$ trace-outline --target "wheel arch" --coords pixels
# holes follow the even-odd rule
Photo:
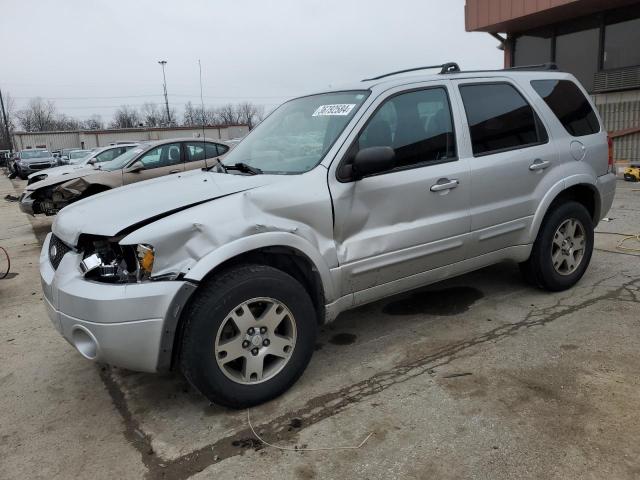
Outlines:
[[[179,315],[164,319],[167,324],[163,330],[162,348],[158,363],[158,371],[170,370],[175,364],[179,353],[185,320],[184,315],[199,288],[217,274],[239,265],[250,264],[267,265],[287,273],[301,283],[310,296],[316,312],[317,323],[324,324],[326,315],[325,306],[333,294],[331,279],[328,268],[319,253],[310,254],[298,245],[293,246],[290,237],[284,242],[281,234],[272,232],[262,235],[269,238],[263,238],[258,242],[252,237],[238,241],[215,250],[201,259],[184,277],[190,287],[185,290],[186,297],[177,302],[178,307],[172,305],[169,313],[179,310]],[[253,248],[244,249],[250,244]],[[282,235],[296,237],[291,234]],[[247,245],[247,239],[252,241]]]
[[[599,222],[601,214],[601,200],[599,192],[593,178],[588,175],[575,175],[555,184],[547,193],[539,205],[534,217],[530,233],[531,242],[535,241],[545,216],[556,203],[565,200],[572,200],[582,204],[588,211],[593,221],[594,226]]]

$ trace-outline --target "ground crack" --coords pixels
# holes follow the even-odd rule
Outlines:
[[[411,362],[397,366],[388,371],[380,372],[367,379],[333,392],[318,396],[308,401],[305,406],[295,411],[289,412],[257,427],[258,431],[268,431],[270,435],[278,435],[278,441],[286,441],[295,438],[299,431],[289,431],[288,426],[291,418],[300,418],[306,427],[342,412],[352,405],[398,384],[403,383],[450,363],[458,357],[460,353],[486,343],[495,342],[508,338],[533,327],[542,326],[607,299],[618,299],[632,288],[639,288],[640,279],[634,279],[608,292],[572,305],[562,305],[566,298],[558,300],[554,305],[540,309],[533,309],[522,321],[503,325],[470,339],[446,346]],[[107,368],[101,375],[116,407],[123,417],[125,425],[125,436],[141,452],[144,464],[148,467],[148,478],[186,479],[213,464],[236,455],[242,454],[243,450],[233,446],[233,442],[252,437],[249,428],[173,460],[164,462],[152,451],[150,438],[141,431],[138,424],[129,411],[125,401],[124,395]],[[593,294],[595,288],[589,291],[586,295]],[[597,283],[602,283],[610,278]]]

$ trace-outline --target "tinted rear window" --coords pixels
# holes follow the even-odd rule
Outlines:
[[[588,101],[580,90],[573,82],[566,80],[536,80],[531,82],[533,88],[543,99],[557,117],[568,132],[573,136],[579,137],[600,132],[600,126],[597,117]]]
[[[482,84],[462,85],[460,90],[464,105],[471,135],[473,152],[475,156],[516,149],[547,142],[548,138],[546,131],[532,108],[523,97],[512,85],[505,83],[488,83]]]

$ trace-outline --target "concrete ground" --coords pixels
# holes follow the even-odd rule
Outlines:
[[[179,374],[155,376],[95,365],[86,361],[52,329],[42,304],[37,267],[40,244],[52,221],[21,215],[16,204],[4,200],[5,195],[17,195],[25,183],[0,176],[0,244],[11,253],[11,276],[0,282],[0,478],[60,478],[337,479],[441,478],[640,479],[640,259],[638,253],[617,249],[622,234],[640,233],[640,192],[631,190],[635,185],[621,182],[609,222],[599,224],[594,256],[588,272],[576,288],[553,295],[524,285],[514,264],[502,264],[349,312],[321,331],[312,363],[299,382],[283,397],[250,411],[251,421],[265,441],[291,449],[355,446],[372,433],[361,449],[305,451],[280,450],[263,444],[250,431],[246,411],[233,411],[213,406],[191,389]]]

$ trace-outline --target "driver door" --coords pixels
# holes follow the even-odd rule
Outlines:
[[[181,145],[180,141],[175,143],[163,144],[148,151],[133,162],[123,173],[123,180],[125,185],[166,175],[184,172],[184,162],[182,156]],[[131,165],[138,164],[138,162],[142,163],[143,168],[140,170],[133,169]]]
[[[341,294],[355,293],[356,303],[381,286],[388,293],[403,290],[402,286],[413,277],[427,271],[463,260],[470,227],[469,203],[470,179],[467,161],[459,156],[456,133],[461,131],[459,120],[453,116],[448,85],[437,85],[407,91],[398,90],[379,103],[375,111],[350,147],[341,164],[348,164],[357,151],[366,147],[389,146],[395,150],[397,167],[389,171],[365,177],[357,181],[341,179],[330,184],[335,214],[335,241],[345,287]]]

